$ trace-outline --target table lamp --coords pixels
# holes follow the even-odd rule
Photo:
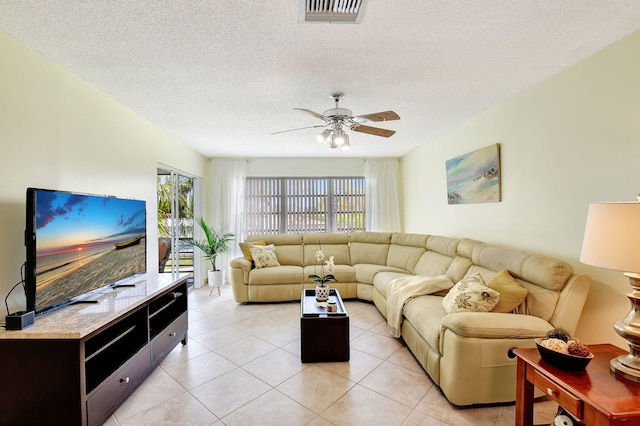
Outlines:
[[[614,330],[628,343],[630,350],[629,354],[612,359],[610,363],[610,369],[615,373],[635,382],[640,382],[640,224],[640,203],[636,202],[619,203],[590,203],[581,254],[580,261],[586,264],[625,272],[624,275],[629,278],[632,290],[627,296],[631,303],[631,310],[626,317],[614,324]]]

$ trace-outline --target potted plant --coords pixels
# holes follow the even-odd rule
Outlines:
[[[327,261],[325,255],[320,245],[320,249],[315,253],[316,263],[314,266],[314,274],[309,275],[308,278],[312,279],[317,284],[315,290],[316,300],[320,302],[327,301],[330,293],[330,288],[328,284],[330,282],[337,282],[337,280],[333,274],[335,270],[334,258],[332,255]],[[321,265],[320,275],[315,274],[315,270],[318,263]],[[328,273],[329,274],[325,274],[325,266]]]
[[[201,240],[190,239],[185,244],[192,245],[203,252],[203,257],[211,262],[211,269],[208,270],[208,285],[212,288],[217,286],[220,294],[220,287],[225,281],[225,269],[218,270],[216,266],[216,259],[218,255],[225,254],[231,250],[231,245],[234,235],[226,232],[219,232],[214,228],[210,227],[203,218],[198,218],[197,223],[202,230],[204,234],[205,239]]]

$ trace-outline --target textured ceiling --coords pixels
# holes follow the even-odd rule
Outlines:
[[[399,157],[493,106],[640,29],[640,2],[636,0],[547,0],[525,1],[501,0],[369,0],[361,24],[304,24],[298,22],[299,6],[296,0],[243,1],[231,0],[99,0],[0,0],[0,29],[207,156],[232,157],[288,156],[301,157]],[[334,106],[329,95],[337,90],[346,93],[341,106],[359,114],[395,110],[402,119],[379,125],[398,132],[389,139],[351,132],[352,149],[347,152],[327,148],[315,142],[316,128],[271,136],[271,132],[320,124],[318,119],[292,108],[299,107],[321,112]]]

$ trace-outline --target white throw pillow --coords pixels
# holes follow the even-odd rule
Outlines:
[[[275,252],[275,248],[273,244],[269,245],[263,246],[254,245],[250,246],[251,257],[252,257],[254,262],[257,269],[268,267],[280,266]]]
[[[464,278],[454,286],[443,299],[442,304],[447,313],[464,312],[489,312],[496,306],[499,300],[499,293],[487,286],[479,273],[477,273]]]

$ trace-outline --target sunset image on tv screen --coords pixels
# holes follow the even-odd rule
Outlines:
[[[145,272],[146,268],[146,205],[144,201],[91,195],[84,195],[41,190],[37,192],[35,225],[36,243],[36,310],[55,305],[77,296],[119,281],[131,276]]]

